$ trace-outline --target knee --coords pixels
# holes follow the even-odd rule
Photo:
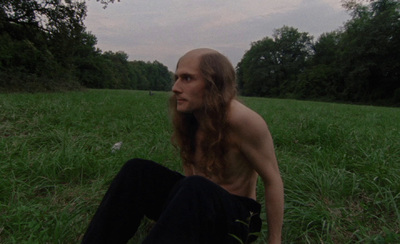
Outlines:
[[[151,161],[138,158],[134,158],[126,162],[122,167],[120,171],[121,174],[126,174],[131,176],[135,175],[142,174],[150,167],[153,162]]]
[[[134,159],[129,160],[124,164],[122,168],[131,169],[140,169],[146,166],[149,162],[150,161],[138,158],[134,158]]]

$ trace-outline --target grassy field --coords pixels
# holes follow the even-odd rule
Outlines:
[[[0,94],[0,243],[78,243],[111,180],[126,160],[135,157],[151,159],[176,170],[181,170],[178,154],[170,144],[169,136],[171,131],[168,117],[167,106],[168,93],[157,93],[150,97],[147,92],[131,91],[90,90],[85,92],[42,94]],[[263,116],[269,125],[273,137],[285,187],[285,216],[283,234],[284,243],[400,243],[400,109],[259,98],[241,98],[243,102]],[[121,150],[111,153],[111,147],[118,141],[123,141]],[[268,226],[264,226],[258,243],[264,243]],[[145,225],[131,243],[137,243],[144,234]],[[258,188],[258,201],[264,202],[261,182]]]

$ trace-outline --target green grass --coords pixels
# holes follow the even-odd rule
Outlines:
[[[150,97],[147,92],[106,90],[90,90],[85,92],[54,93],[48,94],[0,94],[0,243],[78,243],[111,180],[126,160],[135,157],[151,159],[175,170],[181,170],[178,154],[170,144],[170,126],[167,109],[168,93],[157,93]],[[400,243],[400,109],[259,98],[241,98],[245,103],[263,116],[269,125],[273,137],[285,187],[285,214],[283,237],[285,243]],[[118,141],[124,142],[120,150],[111,154],[111,147]],[[264,225],[259,242],[264,244],[268,226]],[[145,235],[146,226],[142,226],[133,244]],[[258,201],[264,202],[261,182],[258,188]]]

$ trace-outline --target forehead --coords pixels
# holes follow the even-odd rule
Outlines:
[[[187,53],[179,59],[177,66],[176,72],[177,74],[181,73],[185,73],[194,74],[199,73],[200,65],[201,55],[200,55],[193,53]]]

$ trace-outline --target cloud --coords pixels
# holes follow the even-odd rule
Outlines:
[[[341,26],[348,16],[344,10],[340,7],[337,0],[256,0],[248,1],[244,0],[226,1],[205,0],[201,1],[179,0],[154,0],[150,1],[142,0],[129,1],[125,0],[111,4],[104,10],[99,2],[93,1],[88,1],[88,15],[85,23],[87,27],[98,39],[98,47],[105,51],[109,50],[126,52],[131,60],[139,60],[150,61],[157,60],[168,66],[170,70],[174,70],[176,61],[188,50],[199,47],[207,47],[214,48],[222,52],[236,65],[252,42],[259,40],[266,36],[271,36],[274,29],[279,28],[285,25],[291,26],[315,36],[334,30]]]

